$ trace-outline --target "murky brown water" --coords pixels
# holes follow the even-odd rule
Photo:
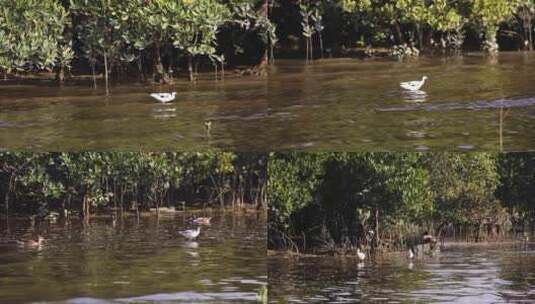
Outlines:
[[[495,245],[450,246],[434,257],[428,256],[411,261],[403,254],[393,255],[358,263],[356,259],[328,257],[318,257],[302,258],[293,260],[281,257],[270,257],[268,266],[269,272],[269,299],[271,303],[354,303],[358,302],[403,303],[531,303],[535,301],[535,244]]]
[[[535,126],[535,54],[515,53],[503,53],[495,61],[477,54],[450,58],[423,58],[410,62],[337,60],[306,66],[293,62],[280,63],[276,73],[270,80],[270,118],[274,127],[272,131],[282,147],[327,150],[499,150],[500,107],[509,108],[504,120],[502,135],[504,150],[526,150],[535,148],[535,137],[532,132]],[[424,74],[430,78],[420,94],[409,94],[399,89],[399,82],[420,79]]]
[[[535,149],[535,65],[535,53],[502,53],[494,60],[479,54],[469,54],[462,57],[434,58],[425,57],[412,61],[337,59],[318,61],[306,66],[302,60],[278,60],[267,78],[228,78],[223,82],[203,81],[194,86],[181,82],[172,87],[154,87],[139,85],[120,85],[112,88],[112,97],[105,98],[101,89],[96,91],[87,87],[67,86],[63,88],[32,85],[0,85],[0,149],[60,150],[99,149],[178,149],[197,150],[209,147],[246,151],[290,149],[325,150],[524,150]],[[430,78],[420,94],[408,94],[399,88],[399,82],[418,79],[425,74]],[[178,91],[176,101],[169,105],[160,105],[148,96],[151,91]],[[208,136],[203,123],[208,120],[212,121],[212,130]]]
[[[154,302],[177,303],[198,303],[255,302],[258,289],[267,283],[266,238],[266,215],[233,215],[229,213],[215,215],[211,226],[204,226],[197,241],[187,242],[175,232],[193,226],[185,222],[185,217],[181,215],[156,217],[142,218],[138,224],[135,218],[128,218],[114,227],[110,219],[95,219],[85,226],[79,222],[44,225],[39,228],[47,239],[40,248],[27,248],[14,245],[0,245],[0,303],[52,302],[65,303],[143,303]],[[11,221],[11,233],[16,236],[32,231],[27,222]],[[2,218],[2,234],[6,234],[5,222]]]

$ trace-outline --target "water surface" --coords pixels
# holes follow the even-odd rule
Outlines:
[[[403,254],[395,254],[359,263],[353,258],[315,257],[292,259],[281,257],[270,257],[268,266],[269,272],[269,299],[271,303],[351,303],[362,302],[402,303],[526,303],[535,301],[535,244],[515,244],[495,245],[449,246],[435,257],[428,256],[411,261]]]
[[[88,225],[78,221],[70,223],[44,224],[37,228],[47,239],[40,248],[31,248],[8,245],[0,245],[0,303],[52,302],[57,303],[143,303],[147,302],[186,303],[208,303],[255,302],[257,291],[267,283],[266,254],[266,215],[233,215],[228,213],[215,215],[211,226],[203,226],[200,237],[195,241],[185,241],[175,231],[192,227],[183,215],[141,218],[139,224],[135,218],[127,218],[113,226],[111,219],[92,219]],[[25,222],[10,220],[10,235],[18,237],[36,232]],[[8,233],[2,221],[2,235]]]
[[[411,151],[434,150],[488,150],[523,151],[535,149],[535,64],[535,52],[500,53],[495,59],[478,53],[455,57],[427,57],[401,62],[395,60],[325,59],[306,65],[303,60],[277,60],[266,78],[252,77],[228,77],[223,81],[202,80],[195,85],[183,82],[163,87],[136,84],[114,85],[111,97],[105,97],[101,88],[97,90],[84,86],[15,85],[7,84],[0,85],[0,149],[62,150],[103,149],[193,150],[213,148],[247,151],[264,151],[294,149],[313,150],[396,150]],[[430,80],[418,93],[406,93],[399,88],[399,82],[420,79],[425,74]],[[167,105],[159,104],[148,95],[155,91],[177,91],[176,101]],[[204,128],[204,121],[212,121],[210,134]]]

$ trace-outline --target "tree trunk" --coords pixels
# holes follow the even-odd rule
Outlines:
[[[88,221],[90,216],[89,204],[88,199],[86,195],[83,196],[82,205],[82,210],[84,221]]]
[[[5,209],[6,217],[8,217],[9,211],[9,193],[10,191],[8,190],[5,195]]]
[[[476,232],[475,241],[476,243],[480,241],[480,229],[481,223],[478,222],[476,225]]]
[[[377,248],[379,244],[380,239],[379,238],[379,208],[376,208],[375,213],[375,235],[374,248]]]
[[[223,178],[221,175],[220,180],[219,187],[219,196],[221,208],[225,209],[224,208],[225,206],[224,203],[224,193],[223,189],[224,189],[222,185],[223,185]]]
[[[155,52],[156,50],[156,54],[155,61],[156,59],[155,66],[157,74],[158,75],[156,75],[158,79],[156,79],[157,82],[167,84],[171,82],[163,66],[161,59],[160,47],[158,43],[156,46]]]
[[[91,62],[92,75],[94,88],[95,89],[97,88],[97,84],[95,70],[95,62]]]
[[[56,76],[56,80],[57,82],[60,86],[64,84],[65,78],[65,71],[63,64],[60,64],[59,68],[58,68]]]
[[[322,35],[320,31],[318,34],[319,38],[320,48],[320,53],[322,60],[324,57],[324,49]]]
[[[308,63],[308,37],[305,37],[305,62]]]
[[[493,54],[497,53],[498,51],[497,37],[498,33],[498,26],[496,25],[490,25],[486,27],[485,38],[485,50],[490,53]]]
[[[416,26],[418,38],[419,48],[420,51],[424,50],[423,49],[423,31],[422,27],[420,23],[417,23]]]
[[[529,41],[529,50],[532,51],[533,49],[533,40],[532,31],[533,33],[531,16],[528,20],[529,20],[528,26],[529,36],[528,43]]]
[[[147,81],[146,80],[145,71],[143,67],[143,52],[141,51],[139,51],[139,59],[137,60],[138,64],[138,68],[140,75],[140,80],[143,82]]]
[[[404,44],[404,39],[401,30],[400,25],[397,20],[395,21],[394,22],[394,26],[398,42],[399,45]]]
[[[307,61],[312,61],[312,45],[311,41],[312,37],[307,37]]]
[[[106,96],[109,96],[109,90],[108,73],[108,66],[107,53],[108,52],[104,51],[104,57],[105,75],[105,84]]]
[[[194,80],[193,71],[192,56],[190,53],[188,56],[188,66],[189,78],[190,82],[193,82]]]
[[[313,50],[313,35],[309,38],[310,50],[310,57],[312,61],[314,57]]]
[[[264,16],[267,20],[269,17],[269,0],[265,0],[264,3]],[[264,54],[264,60],[269,63],[268,51],[268,47],[271,45],[269,35],[268,36],[268,44],[266,47]]]
[[[14,178],[15,173],[11,173],[9,180],[8,189],[5,195],[5,204],[6,220],[9,216],[9,196],[13,189],[15,181],[15,176]]]
[[[120,202],[121,210],[120,208],[121,212],[121,217],[123,217],[124,213],[124,194],[126,190],[126,186],[124,184],[121,188]]]

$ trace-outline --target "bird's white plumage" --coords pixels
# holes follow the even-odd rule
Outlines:
[[[409,248],[408,255],[409,259],[413,259],[415,256],[415,255],[412,248]]]
[[[154,93],[150,94],[150,96],[163,103],[167,103],[173,101],[176,97],[176,92],[171,92],[173,93]]]
[[[366,254],[364,252],[360,251],[360,248],[357,248],[357,255],[358,259],[362,261],[365,260],[366,256]]]
[[[179,231],[179,234],[190,240],[192,240],[198,237],[200,233],[200,227],[196,228],[198,229],[193,229],[181,231]]]
[[[427,76],[423,76],[422,80],[418,81],[401,82],[400,85],[400,87],[406,90],[413,91],[415,91],[420,90],[420,89],[424,84],[427,79],[428,79]]]

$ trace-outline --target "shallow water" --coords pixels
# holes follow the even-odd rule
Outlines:
[[[195,241],[189,242],[177,235],[176,231],[193,226],[185,220],[185,215],[142,218],[138,224],[135,218],[128,218],[113,227],[111,219],[93,219],[87,226],[79,222],[42,225],[38,228],[47,239],[40,248],[28,248],[11,245],[0,245],[0,303],[52,302],[57,303],[139,303],[152,302],[181,303],[201,303],[255,302],[257,290],[267,283],[266,267],[266,215],[234,215],[228,214],[215,214],[211,226],[203,226],[199,238]],[[26,222],[10,221],[11,235],[18,236],[33,232]],[[6,227],[2,226],[2,233],[7,234]]]
[[[404,303],[524,303],[535,301],[535,244],[519,244],[495,245],[449,246],[436,256],[419,258],[412,262],[403,254],[391,255],[359,263],[353,258],[318,257],[302,258],[294,260],[281,257],[271,257],[268,264],[269,274],[269,299],[271,303],[352,303],[359,302]]]
[[[113,86],[111,96],[106,99],[101,88],[95,91],[87,86],[66,86],[62,88],[43,85],[0,85],[0,149],[60,150],[101,149],[167,149],[196,150],[210,147],[246,151],[267,151],[283,149],[326,150],[493,150],[535,150],[535,136],[531,133],[535,126],[535,53],[515,52],[501,54],[495,59],[476,53],[458,57],[423,57],[412,61],[341,59],[320,60],[306,66],[303,60],[277,60],[266,78],[229,78],[219,82],[204,80],[194,86],[180,81],[172,88],[130,84]],[[417,93],[402,92],[398,82],[418,79],[424,75],[429,76],[429,82]],[[151,91],[178,91],[176,101],[168,105],[159,104],[148,96]],[[204,129],[204,121],[212,121],[212,128],[209,134]]]

